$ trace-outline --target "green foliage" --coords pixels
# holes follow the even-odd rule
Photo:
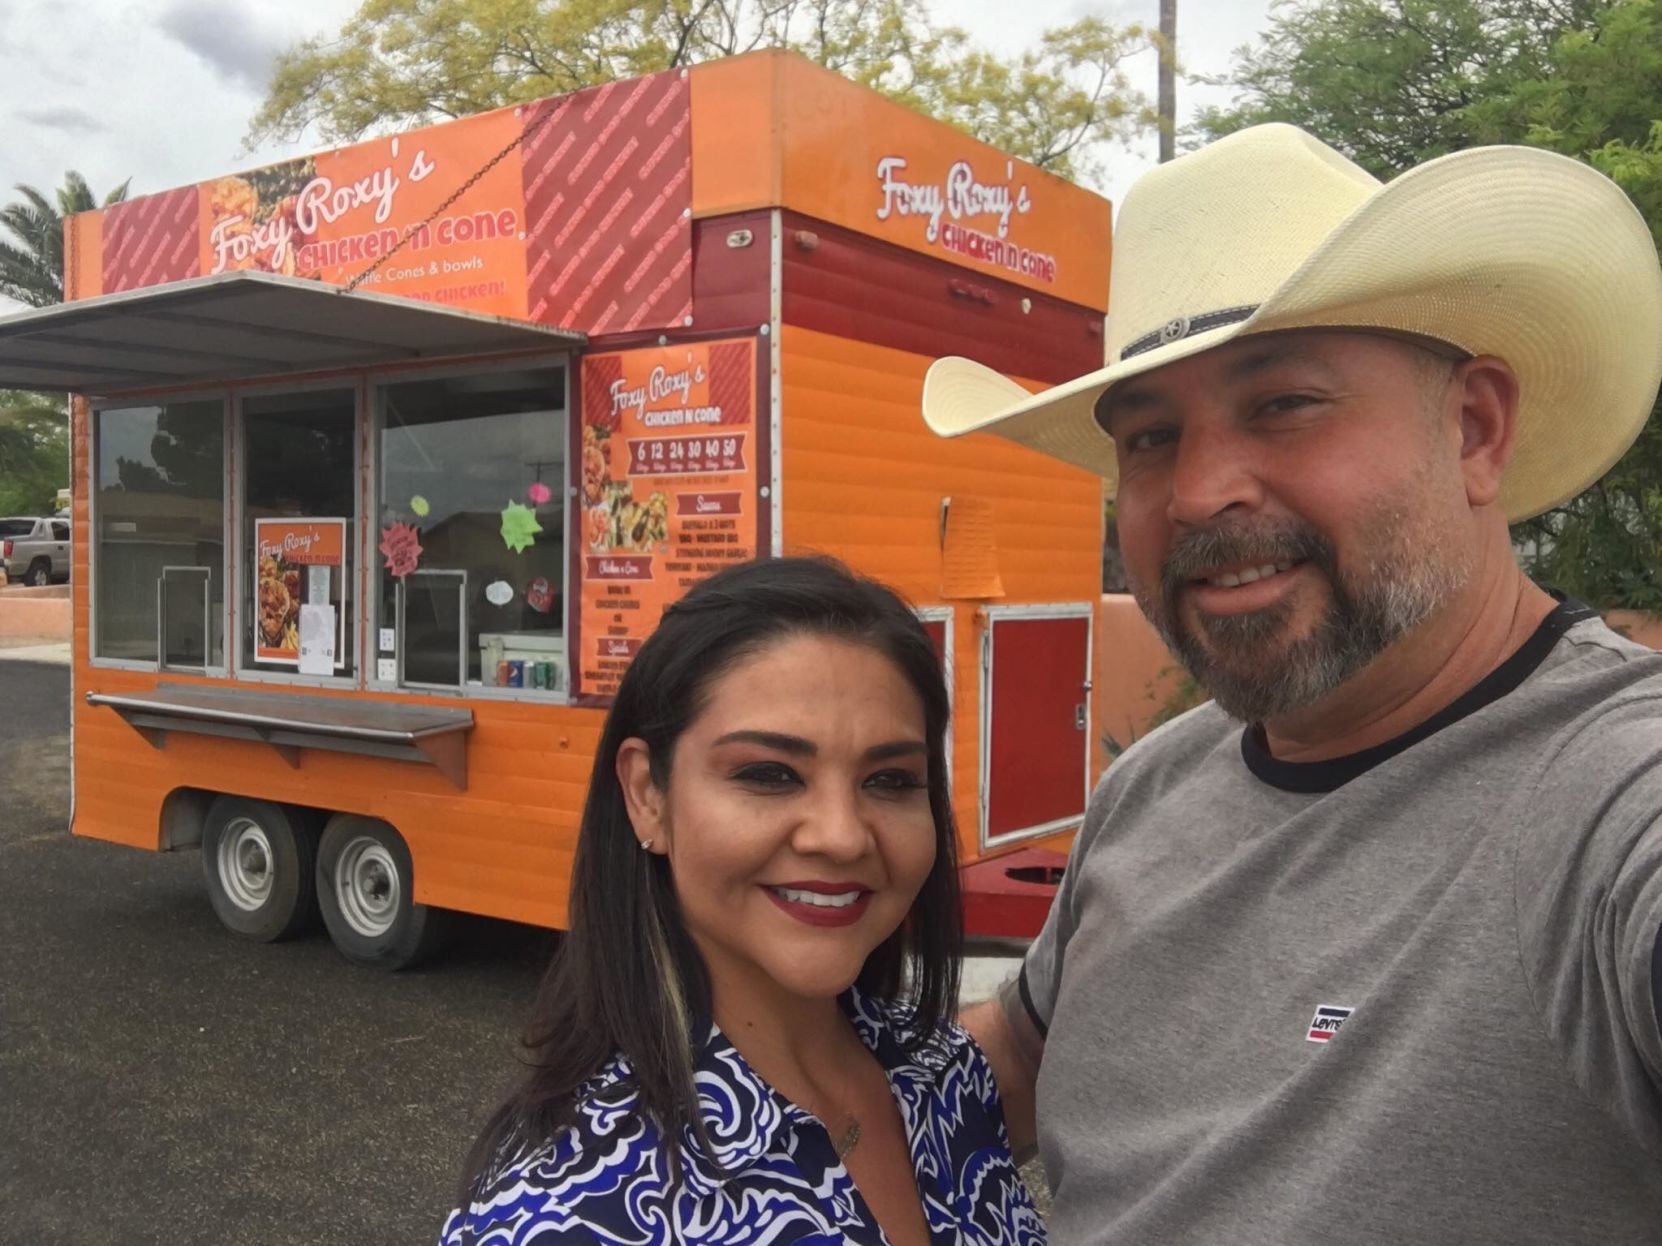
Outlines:
[[[1111,734],[1104,733],[1101,742],[1111,761],[1122,755],[1141,735],[1145,736],[1166,723],[1210,700],[1210,696],[1185,668],[1174,665],[1163,668],[1147,685],[1147,699],[1153,701],[1159,697],[1159,706],[1140,734],[1134,726],[1127,740],[1123,743]],[[1174,676],[1175,680],[1162,697],[1159,691],[1160,685]]]
[[[1089,147],[1105,139],[1128,140],[1155,124],[1153,111],[1122,70],[1122,62],[1157,39],[1138,26],[1116,27],[1091,16],[1045,33],[1037,47],[1007,58],[976,48],[962,30],[935,24],[923,0],[367,0],[336,36],[305,41],[280,56],[267,97],[251,122],[247,144],[296,139],[312,129],[333,142],[572,91],[591,85],[767,47],[786,47],[1062,176],[1080,178],[1100,171]]]
[[[71,171],[65,174],[64,184],[50,198],[34,187],[20,184],[15,187],[22,199],[0,209],[0,295],[37,308],[63,302],[63,223],[66,216],[125,200],[129,185],[126,181],[99,201],[79,172]]]
[[[0,390],[0,514],[39,515],[56,510],[56,491],[69,484],[69,441],[67,408],[60,401],[34,394]]]
[[[1255,46],[1240,51],[1226,82],[1243,92],[1235,107],[1204,112],[1198,128],[1208,138],[1268,120],[1288,121],[1310,130],[1384,179],[1447,152],[1482,144],[1524,142],[1589,162],[1621,185],[1662,240],[1662,17],[1656,0],[1286,0],[1274,8],[1270,28]],[[1514,536],[1530,575],[1604,608],[1662,609],[1662,418],[1656,412],[1632,449],[1599,483],[1563,506],[1515,527]]]

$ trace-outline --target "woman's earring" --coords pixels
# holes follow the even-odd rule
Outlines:
[[[649,838],[640,841],[640,846],[643,851],[651,851],[653,844],[653,840]]]

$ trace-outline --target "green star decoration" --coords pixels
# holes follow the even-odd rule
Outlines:
[[[534,544],[536,534],[543,530],[531,509],[517,502],[510,502],[502,511],[501,533],[506,546],[517,553]]]

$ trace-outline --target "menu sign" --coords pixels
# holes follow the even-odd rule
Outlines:
[[[582,484],[580,650],[573,661],[581,694],[613,695],[625,668],[668,606],[701,578],[757,553],[756,343],[753,337],[681,344],[587,356],[582,360]]]
[[[335,618],[334,670],[343,669],[345,662],[343,591],[347,520],[336,518],[314,519],[255,519],[256,582],[253,618],[256,661],[297,666],[301,663],[301,609],[303,605],[332,605]]]

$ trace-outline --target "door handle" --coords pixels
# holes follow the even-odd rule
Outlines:
[[[1075,726],[1077,730],[1084,731],[1086,728],[1086,706],[1083,704],[1076,704],[1075,709]]]

